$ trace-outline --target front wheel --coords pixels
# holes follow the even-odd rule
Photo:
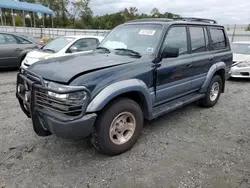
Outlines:
[[[222,88],[222,80],[220,76],[219,75],[215,75],[212,79],[208,87],[208,89],[205,98],[201,99],[198,103],[203,106],[208,107],[212,107],[216,104],[220,97]]]
[[[92,142],[97,149],[101,152],[105,154],[113,156],[113,155],[117,155],[129,150],[136,142],[140,134],[143,127],[143,115],[141,107],[134,101],[130,99],[126,98],[121,98],[112,102],[106,107],[103,109],[96,122],[92,136]]]

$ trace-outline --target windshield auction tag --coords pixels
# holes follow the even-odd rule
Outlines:
[[[146,35],[153,36],[155,34],[156,30],[149,30],[141,29],[139,33],[139,35]]]

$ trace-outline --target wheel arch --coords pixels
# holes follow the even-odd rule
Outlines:
[[[20,63],[19,63],[21,67],[22,62],[25,58],[28,52],[29,51],[23,51],[20,55]]]
[[[129,79],[131,80],[120,81],[110,85],[105,88],[98,94],[94,98],[90,103],[87,108],[87,113],[97,112],[102,110],[105,106],[115,99],[119,98],[120,97],[126,97],[131,99],[138,103],[142,109],[145,118],[148,119],[152,113],[152,103],[154,99],[154,92],[150,92],[150,90],[144,82],[140,80],[136,79]]]
[[[201,93],[207,92],[207,90],[208,86],[214,75],[219,75],[221,77],[222,81],[222,94],[225,90],[225,83],[226,77],[225,79],[226,68],[226,64],[223,62],[220,62],[213,64],[209,70],[207,75],[205,81],[200,90]]]

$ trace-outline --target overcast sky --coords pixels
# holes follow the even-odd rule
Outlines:
[[[102,15],[108,13],[113,13],[124,9],[124,8],[133,6],[137,7],[140,13],[150,13],[153,7],[158,8],[160,12],[164,13],[166,12],[170,12],[182,15],[183,16],[187,16],[207,18],[216,19],[220,23],[226,24],[230,24],[234,23],[241,24],[250,23],[250,0],[91,0],[90,5],[95,15]]]

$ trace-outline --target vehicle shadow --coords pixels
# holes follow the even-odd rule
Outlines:
[[[0,73],[9,73],[16,72],[20,69],[18,68],[0,68]]]
[[[204,110],[207,108],[202,108],[197,105],[194,103],[174,111],[162,116],[154,120],[150,121],[145,120],[144,125],[144,127],[141,135],[137,143],[134,147],[138,144],[140,145],[153,135],[158,134],[160,130],[161,131],[167,132],[179,125],[174,124],[173,121],[177,120],[177,122],[180,117],[181,119],[182,114],[190,113],[192,111],[197,111]],[[65,156],[65,149],[71,151],[68,157],[70,157],[71,153],[75,153],[77,151],[81,153],[77,154],[82,157],[86,155],[91,157],[92,159],[99,160],[105,160],[109,156],[99,153],[94,147],[91,142],[91,138],[89,137],[87,138],[77,138],[73,139],[61,138],[57,138],[57,144],[62,148],[64,148],[64,150],[60,150],[59,152],[63,152]],[[129,151],[123,154],[120,156],[126,155],[124,156],[129,155]],[[114,158],[116,157],[120,157],[118,156],[114,156]]]
[[[246,83],[250,82],[250,78],[231,78],[227,81],[232,82],[238,83],[236,82]]]

